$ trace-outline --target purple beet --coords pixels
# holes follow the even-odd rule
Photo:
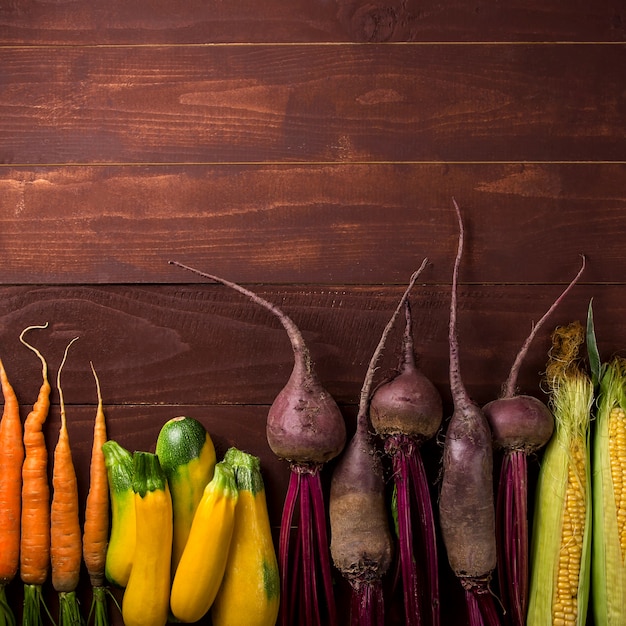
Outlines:
[[[242,286],[214,275],[206,273],[174,261],[170,263],[236,290],[275,315],[285,328],[293,349],[294,366],[289,379],[272,404],[268,413],[266,432],[269,446],[276,455],[290,463],[290,479],[282,514],[279,542],[279,561],[281,580],[281,603],[279,621],[281,626],[296,624],[300,626],[337,626],[337,616],[332,584],[325,506],[320,477],[322,465],[340,454],[344,447],[346,439],[345,421],[336,403],[320,382],[301,332],[295,324],[281,309]],[[293,517],[299,502],[299,524],[295,534],[296,546],[291,541]],[[318,600],[319,582],[325,597],[325,614],[321,609],[321,604]]]
[[[495,446],[503,451],[496,502],[496,521],[499,583],[501,598],[513,626],[524,626],[526,618],[528,597],[528,456],[542,448],[551,437],[554,429],[553,415],[545,403],[533,396],[517,394],[517,380],[520,369],[532,341],[544,323],[578,281],[585,268],[585,259],[583,255],[581,268],[575,277],[539,321],[535,324],[516,357],[500,397],[484,406],[483,410],[490,424]]]
[[[385,620],[382,579],[391,564],[393,548],[385,496],[385,483],[381,461],[372,436],[368,414],[372,386],[377,363],[384,348],[389,334],[401,309],[404,305],[415,282],[426,264],[426,259],[419,270],[415,272],[401,300],[385,328],[370,362],[361,391],[356,431],[349,444],[339,460],[332,477],[329,507],[331,527],[331,553],[335,565],[350,584],[352,592],[350,622],[351,626],[384,626]]]
[[[418,369],[415,356],[410,305],[407,299],[405,306],[405,325],[400,360],[396,375],[376,389],[371,399],[370,418],[376,433],[383,438],[385,450],[392,462],[394,487],[396,492],[399,550],[399,566],[402,583],[405,618],[407,626],[423,623],[429,623],[436,626],[440,623],[437,546],[434,517],[428,482],[421,454],[421,445],[435,435],[439,429],[443,418],[442,398],[434,384]]]
[[[450,385],[454,409],[446,432],[443,455],[443,470],[439,506],[440,521],[443,539],[450,565],[465,591],[465,596],[470,626],[496,626],[500,621],[489,585],[496,566],[496,545],[493,488],[493,454],[490,427],[483,412],[471,399],[462,381],[459,362],[459,348],[457,328],[457,288],[459,267],[462,256],[464,239],[464,229],[459,205],[454,201],[459,227],[458,248],[453,272],[449,327],[450,371]]]

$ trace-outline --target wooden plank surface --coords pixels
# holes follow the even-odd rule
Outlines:
[[[237,46],[73,47],[0,48],[2,87],[0,94],[0,163],[11,164],[119,163],[327,162],[416,161],[626,161],[622,70],[626,65],[626,45],[404,45]]]
[[[493,165],[471,164],[387,164],[223,166],[71,167],[0,168],[0,243],[3,259],[0,284],[160,283],[196,281],[192,275],[167,265],[171,258],[242,283],[403,284],[425,256],[432,262],[422,279],[428,283],[449,283],[457,233],[451,198],[455,196],[464,209],[468,236],[462,280],[479,283],[565,283],[574,275],[580,253],[588,255],[587,282],[623,282],[623,234],[626,217],[626,164],[509,164]]]
[[[174,0],[166,3],[159,0],[140,0],[130,3],[123,0],[75,0],[61,3],[32,0],[5,0],[0,7],[0,42],[14,45],[163,43],[182,44],[196,43],[269,42],[277,43],[335,41],[560,41],[622,41],[626,38],[624,8],[622,1],[562,3],[558,0],[535,0],[503,3],[480,0],[471,3],[455,0],[445,2],[410,0],[337,0],[333,2],[302,0],[266,0],[261,6],[254,0],[223,2],[216,0]]]
[[[173,415],[190,414],[205,422],[220,452],[233,444],[260,455],[267,483],[273,532],[277,533],[289,469],[270,452],[264,435],[267,409],[291,372],[292,353],[283,328],[267,312],[221,286],[210,284],[166,263],[173,258],[246,284],[286,310],[302,329],[324,384],[338,400],[351,433],[362,379],[374,346],[412,271],[426,255],[431,261],[412,297],[419,364],[443,394],[446,417],[450,415],[447,331],[451,272],[457,232],[451,201],[454,195],[463,207],[468,235],[461,273],[459,322],[462,373],[471,396],[481,404],[494,398],[529,330],[578,269],[582,252],[589,262],[583,278],[533,344],[519,378],[520,389],[539,397],[551,330],[556,324],[585,319],[592,298],[602,358],[624,353],[626,189],[625,107],[626,19],[622,0],[598,3],[381,0],[291,1],[118,0],[7,0],[0,8],[0,351],[25,413],[36,396],[41,374],[38,360],[17,339],[26,325],[50,323],[30,336],[48,357],[53,381],[66,343],[78,335],[63,376],[70,430],[83,501],[96,396],[89,361],[93,361],[101,380],[110,435],[131,449],[152,449],[160,426]],[[462,593],[441,553],[443,624],[463,624]],[[437,495],[443,430],[424,452],[434,499]],[[381,363],[380,378],[391,372],[397,356],[399,327]],[[46,434],[50,448],[56,440],[59,413],[57,389]],[[337,576],[341,623],[347,623],[347,588]],[[387,613],[390,626],[405,623],[395,600]],[[15,580],[8,595],[20,611],[21,589]],[[85,576],[79,590],[85,607],[90,597]],[[54,615],[57,602],[48,584],[46,594]],[[540,459],[531,465],[531,490]],[[113,626],[121,626],[121,617],[113,610]]]
[[[108,404],[269,405],[288,379],[294,359],[284,328],[265,310],[224,287],[213,285],[181,286],[145,286],[2,287],[0,291],[0,353],[22,399],[37,397],[39,363],[32,353],[18,342],[19,335],[27,325],[49,323],[49,329],[31,331],[30,338],[49,358],[51,372],[55,372],[67,342],[74,336],[82,337],[72,348],[73,357],[65,369],[66,402],[84,404],[96,402],[89,360],[98,368]],[[383,329],[402,292],[403,287],[289,286],[280,288],[260,286],[257,293],[284,309],[301,328],[323,382],[340,403],[356,405],[367,364]],[[564,286],[461,285],[459,330],[463,347],[462,363],[467,385],[475,399],[483,404],[497,395],[520,346],[532,327],[562,290]],[[593,298],[601,352],[607,357],[626,348],[626,330],[621,322],[624,312],[623,285],[578,284],[531,348],[519,385],[540,395],[540,375],[546,363],[550,331],[556,324],[579,320],[585,322],[589,302]],[[447,332],[450,286],[416,286],[412,296],[417,347],[423,369],[449,401]],[[381,377],[396,367],[400,325],[381,364]]]

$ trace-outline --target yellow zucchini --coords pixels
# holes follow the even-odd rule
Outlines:
[[[174,532],[172,551],[172,574],[174,573],[186,543],[196,508],[202,496],[205,487],[212,478],[216,460],[216,455],[212,439],[202,424],[194,418],[180,416],[168,420],[160,430],[156,445],[156,453],[169,485],[172,500]]]
[[[212,626],[274,626],[278,616],[279,607],[280,585],[276,553],[272,538],[263,479],[261,474],[259,458],[235,448],[230,448],[223,457],[234,469],[239,498],[235,513],[235,524],[223,581],[211,609]]]
[[[135,452],[133,456],[133,485],[136,515],[136,540],[133,564],[122,602],[122,614],[125,626],[164,626],[168,620],[169,610],[170,571],[173,530],[171,498],[165,475],[160,466],[156,455],[146,452]]]
[[[196,510],[188,539],[173,579],[170,600],[171,611],[175,618],[183,622],[194,622],[202,618],[209,610],[214,600],[223,577],[234,527],[235,509],[237,504],[238,496],[233,470],[225,461],[221,461],[215,466],[213,479],[206,486],[201,500]]]
[[[135,509],[134,494],[132,486],[133,466],[133,458],[131,453],[113,440],[109,440],[103,446],[109,488],[111,507],[111,527],[105,563],[105,575],[108,581],[119,587],[126,587],[130,573],[135,546]]]

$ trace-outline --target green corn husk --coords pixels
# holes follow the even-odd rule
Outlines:
[[[626,427],[624,415],[620,410],[626,409],[626,359],[618,357],[604,365],[602,371],[593,441],[593,520],[594,528],[592,550],[592,607],[595,623],[599,625],[614,626],[626,624],[626,552],[623,548],[626,541],[620,542],[620,535],[624,539],[626,510],[626,495],[620,497],[626,464],[626,451],[622,448],[621,452],[610,450],[611,438],[625,436]]]
[[[576,365],[578,349],[583,340],[582,325],[575,323],[567,327],[555,329],[547,377],[550,393],[550,403],[555,419],[555,433],[546,447],[538,478],[531,544],[529,606],[527,620],[527,626],[585,625],[589,600],[591,547],[591,481],[589,444],[591,413],[593,401],[593,384],[589,376]],[[567,514],[576,510],[566,507],[572,501],[585,508],[571,520],[571,534],[567,539],[567,545],[561,546],[561,534]],[[571,572],[565,569],[562,559],[570,551],[574,563]],[[567,484],[574,486],[580,499],[568,500]],[[563,585],[568,596],[564,599],[558,595],[559,585]]]

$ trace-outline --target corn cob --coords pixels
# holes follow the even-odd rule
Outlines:
[[[528,626],[583,626],[586,621],[590,585],[591,499],[589,439],[590,416],[593,399],[593,385],[589,376],[576,365],[578,349],[583,340],[582,325],[575,323],[563,328],[557,328],[553,334],[553,347],[548,365],[547,380],[550,391],[550,403],[555,419],[555,433],[547,446],[538,477],[531,549],[531,566],[529,607],[527,619]]]
[[[594,529],[592,555],[592,591],[594,619],[597,624],[615,626],[626,623],[626,491],[625,487],[626,467],[626,359],[618,357],[605,365],[601,379],[593,443],[594,466],[593,477],[593,517]]]

